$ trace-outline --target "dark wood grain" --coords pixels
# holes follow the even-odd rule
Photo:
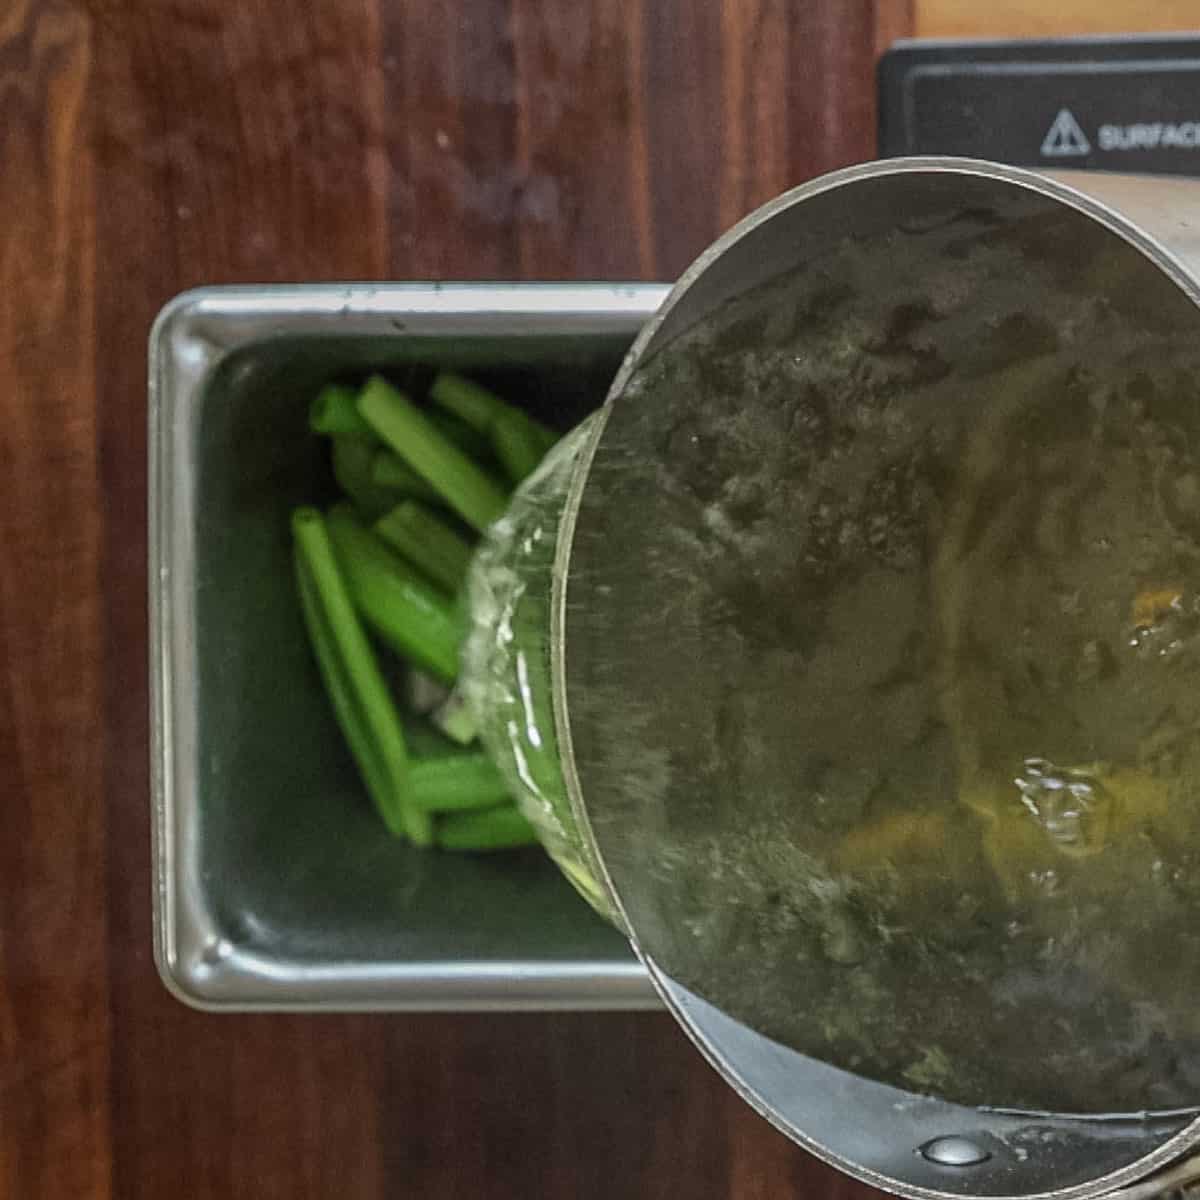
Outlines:
[[[465,5],[329,0],[298,7],[272,0],[12,0],[0,9],[0,351],[7,371],[0,453],[8,487],[0,515],[0,747],[7,769],[0,857],[0,1196],[177,1197],[651,1197],[678,1190],[691,1197],[863,1196],[868,1194],[790,1145],[726,1088],[664,1015],[217,1017],[186,1010],[163,991],[151,965],[146,656],[145,337],[157,308],[179,289],[203,282],[360,278],[672,278],[725,226],[781,189],[873,150],[873,59],[881,42],[905,30],[910,6],[885,0],[721,0],[479,0]]]
[[[0,471],[5,483],[0,512],[0,758],[4,773],[0,843],[0,1196],[107,1195],[110,1177],[107,952],[104,917],[104,801],[101,777],[101,498],[96,457],[97,412],[93,376],[94,300],[93,178],[85,122],[91,62],[88,22],[65,4],[15,4],[0,12],[0,341],[4,374],[4,420],[0,424]]]

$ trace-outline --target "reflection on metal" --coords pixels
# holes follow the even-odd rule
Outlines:
[[[986,1161],[992,1156],[989,1152],[967,1138],[959,1135],[937,1137],[919,1147],[921,1155],[929,1161],[942,1166],[953,1167],[969,1167]]]

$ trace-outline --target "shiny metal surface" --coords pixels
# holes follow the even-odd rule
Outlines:
[[[655,985],[691,1037],[735,1089],[775,1125],[812,1152],[868,1183],[911,1197],[941,1198],[963,1196],[1084,1198],[1101,1195],[1150,1175],[1184,1155],[1200,1138],[1194,1111],[1085,1117],[1000,1111],[951,1105],[877,1084],[804,1057],[747,1029],[669,978],[646,957]],[[1073,174],[1047,175],[973,160],[899,159],[848,168],[794,189],[751,215],[712,246],[689,268],[637,340],[610,392],[610,402],[580,465],[560,536],[553,623],[556,724],[573,809],[603,862],[605,849],[587,815],[606,785],[602,779],[582,777],[572,738],[571,625],[586,607],[580,601],[586,582],[595,578],[596,559],[579,556],[580,515],[590,468],[625,386],[641,361],[729,299],[810,259],[835,237],[892,228],[898,221],[935,211],[950,193],[961,193],[965,204],[1011,188],[1030,192],[1073,209],[1118,235],[1158,266],[1194,302],[1200,302],[1200,186],[1184,181]],[[989,1155],[972,1165],[945,1166],[919,1153],[920,1146],[945,1137],[964,1137]],[[605,885],[636,943],[641,913],[629,911],[607,865]]]
[[[162,310],[150,338],[150,576],[155,955],[164,982],[183,1001],[206,1008],[467,1009],[656,1007],[657,999],[623,938],[588,910],[540,852],[497,860],[422,853],[390,842],[364,804],[308,659],[289,580],[286,509],[328,487],[322,460],[306,430],[306,405],[318,384],[341,373],[449,362],[490,374],[534,400],[543,416],[568,425],[598,403],[633,337],[667,292],[658,285],[416,285],[207,288],[180,295]]]
[[[974,1142],[962,1136],[951,1135],[934,1138],[920,1147],[920,1153],[928,1160],[939,1165],[955,1167],[973,1166],[987,1160],[990,1156],[989,1152]]]

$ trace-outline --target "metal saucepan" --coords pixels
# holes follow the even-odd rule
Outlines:
[[[798,1143],[858,1178],[908,1196],[1090,1197],[1128,1186],[1184,1158],[1200,1136],[1191,1029],[1172,1040],[1196,963],[1182,877],[1167,912],[1127,914],[1106,932],[1084,922],[1062,970],[1030,971],[1022,956],[1055,942],[1038,923],[1033,889],[1077,886],[1095,909],[1121,877],[1110,847],[1138,839],[1136,857],[1177,818],[1157,773],[1193,749],[1192,714],[1178,708],[1130,738],[1131,767],[1025,756],[1011,779],[996,713],[1024,686],[1053,695],[1035,660],[1059,626],[1028,630],[1031,681],[1012,683],[976,641],[1024,604],[1060,605],[1065,639],[1096,600],[1095,622],[1133,630],[1129,654],[1189,654],[1194,598],[1189,579],[1136,584],[1132,618],[1113,603],[1123,535],[1096,535],[1078,587],[1045,590],[1021,539],[1070,540],[1112,511],[1118,527],[1143,500],[1181,529],[1172,562],[1190,562],[1192,492],[1188,342],[1199,330],[1200,188],[1189,182],[1089,174],[1041,174],[978,161],[927,158],[869,163],[812,181],[761,208],[720,239],[686,272],[632,348],[601,413],[554,457],[497,529],[474,575],[476,631],[468,656],[486,734],[561,866],[629,934],[669,1008],[727,1081]],[[804,493],[817,474],[755,476],[754,465],[821,443],[865,497],[850,516]],[[882,778],[907,753],[913,779],[965,798],[965,808],[874,814]],[[1126,700],[1107,639],[1088,635],[1073,660],[1108,720]],[[1144,492],[1075,485],[1082,456],[1108,440],[1154,484]],[[823,363],[799,361],[784,400],[754,355],[803,329],[821,329]],[[1085,746],[1087,721],[1069,688],[1058,707],[1031,708],[1032,743]],[[864,812],[851,837],[816,810],[828,794]],[[710,324],[695,370],[669,354]],[[1054,421],[1070,422],[1074,462],[1055,459]],[[1100,958],[1122,978],[1116,999],[1088,975]],[[1152,428],[1166,391],[1180,421]],[[808,558],[786,559],[792,517]],[[1151,933],[1179,929],[1173,944],[1148,951]],[[1178,347],[1179,363],[1147,359],[1159,346]],[[801,674],[824,681],[793,694],[787,680]],[[997,909],[969,902],[977,878]],[[694,415],[734,397],[708,425]],[[1124,413],[1107,408],[1110,373]],[[835,438],[839,405],[854,428]],[[835,743],[864,768],[843,769]],[[777,800],[795,784],[798,811]],[[895,512],[913,519],[892,539]],[[995,582],[989,593],[963,563]],[[1146,436],[1145,456],[1125,443]]]

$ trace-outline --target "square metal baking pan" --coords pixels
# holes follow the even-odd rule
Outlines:
[[[499,856],[457,856],[416,850],[387,837],[363,797],[311,663],[292,586],[287,515],[292,506],[330,493],[326,458],[306,427],[308,401],[323,382],[376,369],[411,376],[438,364],[469,370],[564,428],[600,403],[629,343],[666,294],[662,285],[399,285],[212,288],[183,293],[161,310],[149,346],[151,696],[155,951],[163,981],[183,1001],[206,1008],[419,1009],[638,1008],[657,1004],[651,986],[623,938],[591,912],[538,850]]]

